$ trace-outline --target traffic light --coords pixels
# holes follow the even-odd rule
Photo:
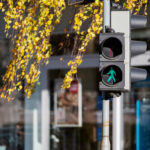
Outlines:
[[[124,61],[125,57],[125,41],[124,34],[122,33],[101,33],[99,39],[99,43],[100,61],[100,65],[99,69],[100,73],[100,81],[99,86],[100,90],[109,91],[117,91],[119,90],[124,91],[125,77],[124,79],[125,65]]]
[[[139,81],[141,80],[145,80],[147,77],[147,72],[145,69],[137,68],[131,66],[131,58],[132,56],[141,54],[145,52],[147,48],[147,46],[146,42],[142,41],[132,41],[131,38],[131,29],[136,28],[140,28],[145,27],[147,22],[147,18],[143,16],[133,16],[131,15],[129,10],[122,10],[118,9],[120,10],[112,10],[111,13],[111,28],[116,32],[112,33],[103,33],[101,34],[99,39],[100,49],[100,81],[99,86],[100,90],[105,91],[128,91],[130,90],[131,82]]]

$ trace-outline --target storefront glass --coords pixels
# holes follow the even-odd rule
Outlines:
[[[82,97],[82,106],[80,106],[81,103],[78,104],[78,108],[82,107],[82,116],[80,116],[79,121],[81,118],[82,122],[82,125],[78,127],[70,126],[71,125],[65,126],[66,125],[59,127],[55,126],[55,125],[54,121],[57,114],[54,113],[55,105],[54,95],[52,94],[51,95],[51,121],[50,125],[51,125],[50,145],[50,149],[53,150],[58,150],[62,149],[64,150],[68,150],[72,149],[73,150],[77,150],[84,149],[89,150],[94,149],[92,150],[97,150],[98,142],[97,143],[96,131],[98,126],[97,121],[97,99],[99,94],[98,93],[98,82],[98,70],[96,69],[92,69],[88,68],[90,69],[79,69],[79,71],[77,77],[77,81],[80,81],[82,86]],[[59,79],[63,77],[66,71],[67,70],[56,70],[54,71],[50,71],[50,92],[54,94],[54,90],[55,84],[58,82],[53,82],[57,79]],[[72,103],[73,101],[73,95],[72,97]]]

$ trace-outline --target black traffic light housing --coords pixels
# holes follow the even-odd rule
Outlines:
[[[100,63],[99,70],[100,72],[100,76],[99,89],[103,91],[124,91],[126,90],[124,86],[125,84],[125,78],[124,74],[125,70],[125,65],[124,61],[125,57],[125,43],[124,34],[122,33],[101,33],[99,37],[99,45]]]

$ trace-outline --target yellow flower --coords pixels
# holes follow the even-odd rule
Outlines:
[[[2,1],[1,3],[0,1],[0,9],[2,9],[3,5]]]

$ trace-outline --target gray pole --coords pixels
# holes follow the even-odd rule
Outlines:
[[[101,149],[104,150],[110,150],[110,146],[109,133],[109,100],[107,100],[103,99],[103,111],[102,115],[103,121],[103,125],[102,140]],[[103,32],[106,32],[106,27],[110,27],[110,0],[103,0],[103,7],[104,5],[103,10]]]
[[[113,150],[123,150],[123,143],[124,145],[123,136],[123,132],[124,134],[123,129],[124,131],[123,126],[124,122],[122,121],[124,120],[123,117],[123,93],[118,97],[115,96],[113,99],[113,130],[112,134],[113,134],[112,138],[112,142]]]

